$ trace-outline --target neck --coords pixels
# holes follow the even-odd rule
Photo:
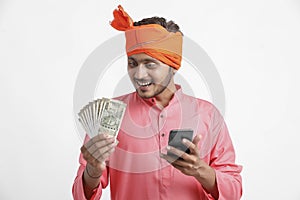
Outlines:
[[[161,93],[159,95],[155,96],[156,102],[158,106],[164,108],[162,107],[166,107],[169,103],[173,96],[176,91],[176,87],[174,83],[174,80],[172,79],[166,89]]]

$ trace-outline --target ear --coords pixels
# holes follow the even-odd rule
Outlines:
[[[178,71],[176,69],[172,68],[173,75],[176,75],[174,74]]]

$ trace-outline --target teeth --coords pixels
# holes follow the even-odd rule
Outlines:
[[[146,86],[151,84],[151,82],[141,82],[137,81],[137,84],[140,86]]]

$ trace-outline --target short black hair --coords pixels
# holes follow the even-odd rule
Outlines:
[[[138,26],[150,24],[158,24],[165,28],[167,31],[177,33],[175,32],[180,32],[183,36],[183,33],[181,31],[179,26],[171,20],[172,21],[167,21],[165,18],[161,17],[153,17],[149,18],[145,18],[139,21],[133,23],[134,26]]]

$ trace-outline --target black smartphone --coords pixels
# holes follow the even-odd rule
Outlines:
[[[183,138],[188,139],[186,140],[192,141],[193,134],[193,130],[189,129],[179,129],[175,130],[172,130],[170,131],[168,145],[176,148],[187,153],[191,153],[190,152],[189,148],[185,146],[182,142]],[[176,155],[175,155],[168,151],[167,153],[168,155],[173,157],[177,159],[179,158],[181,158]]]

